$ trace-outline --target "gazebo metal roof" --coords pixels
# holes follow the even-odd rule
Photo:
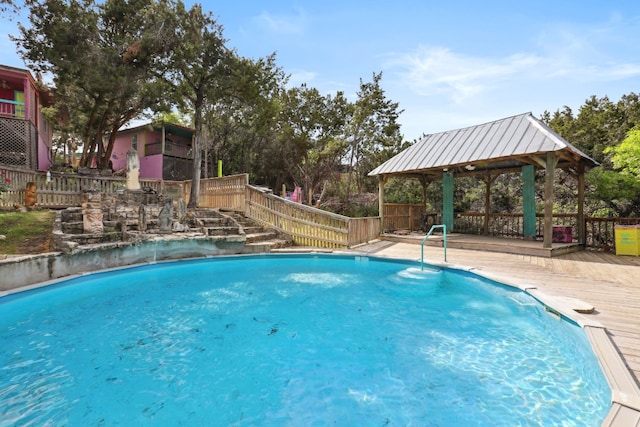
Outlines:
[[[558,158],[557,167],[566,169],[582,164],[588,167],[594,166],[598,163],[570,144],[530,113],[526,113],[479,125],[427,135],[413,145],[371,171],[369,176],[384,175],[412,175],[416,176],[433,175],[440,176],[443,171],[454,172],[458,175],[466,175],[491,172],[501,173],[518,169],[524,165],[532,164],[544,168],[546,152],[554,152]]]

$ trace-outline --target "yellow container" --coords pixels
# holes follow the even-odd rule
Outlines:
[[[624,226],[619,225],[615,227],[615,237],[616,255],[627,255],[640,256],[640,225]]]

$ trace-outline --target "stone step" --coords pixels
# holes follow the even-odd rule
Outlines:
[[[289,247],[291,244],[291,242],[283,239],[271,239],[273,240],[262,241],[250,243],[246,243],[245,246],[244,253],[267,253],[273,250]]]
[[[221,217],[198,217],[196,221],[203,226],[207,227],[226,226],[235,226],[235,224],[227,218]]]
[[[246,242],[248,243],[263,242],[275,239],[277,238],[277,234],[274,229],[255,233],[246,233]]]
[[[194,212],[195,217],[200,218],[220,218],[224,216],[220,214],[220,212],[214,209],[203,208],[199,208],[192,212]]]
[[[60,216],[61,222],[81,222],[83,218],[82,215],[82,208],[78,207],[68,208],[60,211]]]
[[[65,234],[80,234],[84,233],[84,225],[81,217],[80,221],[70,222],[61,222],[61,231]]]
[[[69,240],[77,243],[81,245],[95,244],[106,243],[120,240],[122,234],[115,232],[107,232],[109,233],[91,234],[74,234]]]
[[[206,235],[211,236],[218,236],[239,235],[240,233],[238,226],[219,226],[217,227],[204,227],[203,231]]]
[[[264,227],[253,224],[241,224],[245,233],[247,235],[259,233],[267,231]]]
[[[247,234],[251,233],[255,233],[263,231],[266,229],[264,226],[257,222],[250,219],[239,213],[235,213],[233,216],[234,220],[244,228]]]

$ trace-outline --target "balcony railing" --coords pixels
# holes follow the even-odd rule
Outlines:
[[[0,117],[13,118],[25,118],[25,106],[24,102],[13,101],[11,100],[0,99]]]
[[[169,156],[188,159],[192,159],[191,151],[190,147],[183,145],[167,141],[164,145],[164,153],[162,153],[162,142],[156,142],[145,145],[145,156],[155,155],[159,154],[163,154]]]

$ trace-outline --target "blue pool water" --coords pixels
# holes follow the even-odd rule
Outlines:
[[[600,425],[610,406],[610,391],[580,327],[549,314],[540,304],[523,292],[454,270],[426,268],[423,272],[418,264],[362,257],[293,255],[236,257],[168,263],[97,274],[0,299],[0,426],[85,426],[142,425],[179,426],[319,426]]]

